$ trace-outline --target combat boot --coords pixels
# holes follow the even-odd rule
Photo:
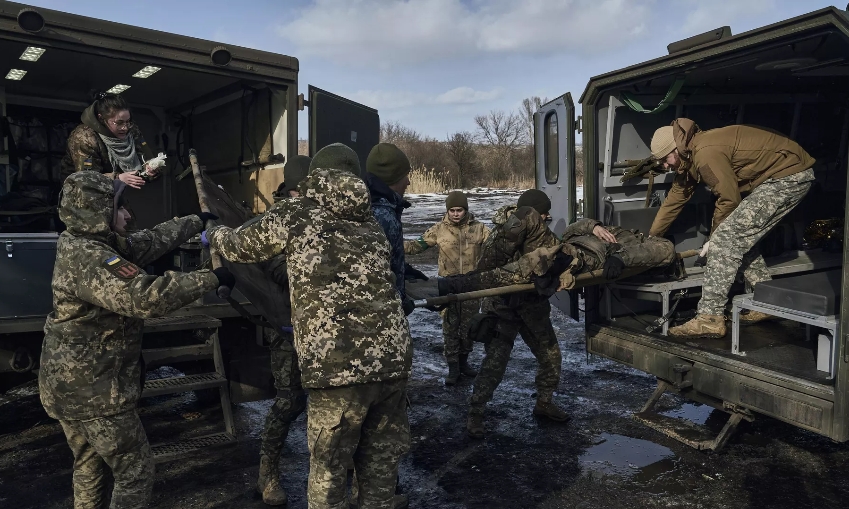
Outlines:
[[[458,381],[460,376],[460,366],[459,362],[454,361],[452,362],[448,362],[448,366],[449,370],[447,375],[444,380],[444,384],[447,386],[451,386],[455,385]]]
[[[713,315],[699,314],[694,318],[679,326],[670,328],[667,333],[667,336],[673,338],[701,338],[712,339],[723,338],[726,333],[725,317],[721,315]]]
[[[538,417],[544,417],[559,422],[567,422],[572,418],[565,411],[549,400],[537,399],[535,406],[532,414]]]
[[[483,423],[483,412],[474,412],[470,411],[468,415],[467,424],[467,433],[469,437],[477,439],[485,438],[485,429]]]
[[[778,317],[757,311],[753,310],[749,310],[749,312],[745,314],[740,314],[739,319],[739,323],[744,326],[751,325],[762,322],[767,321],[777,320]]]
[[[459,357],[459,369],[460,373],[464,376],[473,378],[477,376],[478,372],[471,367],[468,363],[468,354],[461,354]]]
[[[278,458],[274,458],[262,454],[260,464],[259,475],[257,483],[257,490],[262,495],[262,499],[265,504],[273,506],[282,506],[287,504],[288,497],[285,491],[279,483],[279,479]]]

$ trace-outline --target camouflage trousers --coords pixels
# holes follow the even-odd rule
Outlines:
[[[306,409],[306,394],[301,384],[301,376],[293,343],[291,333],[278,333],[269,329],[265,329],[266,339],[270,344],[271,366],[277,392],[274,402],[266,418],[264,428],[261,435],[261,444],[260,451],[261,455],[268,456],[277,461],[283,449],[291,424]]]
[[[455,303],[450,304],[442,313],[443,336],[444,346],[444,356],[449,363],[454,362],[459,362],[459,355],[467,355],[472,351],[473,343],[468,334],[469,325],[472,318],[480,308],[480,301],[475,300]]]
[[[747,292],[751,292],[758,282],[770,280],[771,276],[756,245],[777,223],[801,201],[809,190],[814,179],[813,169],[808,170],[778,179],[770,179],[756,187],[716,229],[711,237],[701,299],[697,307],[700,314],[723,315],[729,292],[738,272],[742,269]]]
[[[517,334],[520,334],[539,363],[535,381],[539,401],[550,401],[560,381],[562,354],[550,318],[550,302],[533,296],[532,301],[520,303],[515,306],[510,306],[510,301],[497,300],[491,309],[499,315],[494,338],[485,347],[485,355],[474,383],[473,391],[470,401],[470,413],[483,413],[486,403],[492,399],[495,390],[502,381]],[[485,303],[484,308],[488,307],[490,303]]]
[[[363,509],[391,509],[395,491],[400,457],[410,449],[410,431],[406,408],[406,379],[326,389],[310,389],[309,394],[307,437],[310,454],[310,465],[307,496],[309,509],[347,509],[347,470],[353,464],[358,485],[358,508]]]
[[[73,475],[74,509],[101,509],[106,498],[106,485],[104,477],[106,465],[111,469],[114,480],[110,509],[136,509],[146,508],[151,498],[154,481],[154,468],[151,451],[144,429],[135,409],[120,414],[82,421],[59,420],[74,456]]]

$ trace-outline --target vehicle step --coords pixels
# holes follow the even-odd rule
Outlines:
[[[143,333],[155,333],[179,331],[186,330],[219,328],[221,325],[221,320],[205,315],[187,315],[183,316],[169,316],[157,318],[145,319]]]
[[[214,345],[210,342],[181,346],[147,349],[142,349],[142,354],[145,362],[149,369],[154,366],[157,366],[165,364],[208,359],[213,359],[214,355]]]
[[[142,397],[148,397],[185,392],[189,391],[221,387],[225,386],[228,382],[223,376],[214,372],[177,377],[165,378],[145,381]]]
[[[229,433],[223,432],[204,436],[151,446],[152,453],[155,461],[163,461],[184,455],[184,454],[204,448],[225,445],[235,443],[237,440],[235,436]]]
[[[634,419],[667,436],[698,450],[717,450],[723,447],[743,418],[738,414],[731,414],[727,423],[718,434],[712,432],[704,426],[684,419],[666,416],[649,411],[634,414]]]

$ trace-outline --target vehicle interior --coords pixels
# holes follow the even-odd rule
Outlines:
[[[282,161],[287,155],[287,87],[233,77],[211,68],[210,73],[178,67],[150,66],[136,59],[120,59],[100,54],[56,48],[47,43],[43,47],[3,38],[0,34],[0,66],[5,77],[0,86],[3,146],[0,155],[0,233],[25,233],[58,231],[62,229],[55,209],[61,188],[60,171],[68,136],[80,122],[80,113],[91,104],[92,91],[120,90],[130,105],[133,121],[139,128],[154,153],[164,152],[168,155],[166,172],[141,190],[128,190],[127,197],[139,227],[149,227],[175,216],[188,214],[199,210],[191,174],[178,178],[189,167],[188,148],[196,148],[200,165],[235,198],[256,211],[264,210],[271,202],[271,193],[282,179],[282,164],[269,164],[263,172],[251,172],[257,161],[268,162]]]
[[[761,251],[777,284],[777,297],[767,301],[755,291],[753,303],[739,296],[740,310],[759,308],[781,319],[741,328],[736,348],[732,337],[736,321],[730,322],[726,337],[716,340],[686,340],[687,344],[752,364],[824,384],[833,384],[840,294],[847,178],[847,148],[849,125],[849,42],[842,32],[819,27],[743,50],[732,49],[661,74],[641,74],[626,85],[604,91],[598,99],[595,119],[599,158],[598,181],[600,191],[598,217],[607,223],[647,233],[672,180],[670,173],[656,175],[651,186],[648,178],[619,181],[629,165],[622,162],[648,157],[653,131],[679,117],[691,118],[703,131],[741,123],[771,128],[791,137],[815,158],[815,183],[805,198],[760,243]],[[642,276],[607,285],[600,295],[600,320],[643,333],[654,325],[653,334],[662,336],[667,328],[692,318],[701,293],[703,268],[693,266],[695,258],[687,258],[687,280],[680,281]],[[710,233],[714,197],[705,186],[701,186],[666,234],[679,252],[701,248]],[[638,112],[627,105],[634,100],[648,109],[661,102],[680,78],[684,83],[667,109],[654,113]],[[739,275],[730,297],[747,293]],[[665,326],[656,325],[655,320],[667,313],[671,321]],[[731,298],[726,316],[734,318]],[[813,301],[823,305],[809,307]]]

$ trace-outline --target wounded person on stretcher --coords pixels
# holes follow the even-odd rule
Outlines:
[[[447,277],[439,279],[439,295],[455,294],[504,286],[533,282],[538,292],[549,296],[560,290],[567,290],[575,287],[575,277],[579,274],[601,269],[603,277],[608,280],[618,279],[625,269],[639,268],[648,269],[665,267],[672,269],[677,277],[681,274],[679,259],[671,242],[663,238],[646,236],[635,230],[628,230],[615,226],[604,226],[601,222],[591,219],[582,219],[568,226],[556,245],[534,248],[537,244],[532,241],[533,232],[547,230],[547,226],[539,213],[529,207],[516,209],[513,230],[517,232],[506,250],[513,251],[510,258],[502,258],[506,263],[495,268],[487,270],[479,264],[480,269],[462,276]],[[615,242],[607,242],[592,232],[598,225],[615,237]]]

